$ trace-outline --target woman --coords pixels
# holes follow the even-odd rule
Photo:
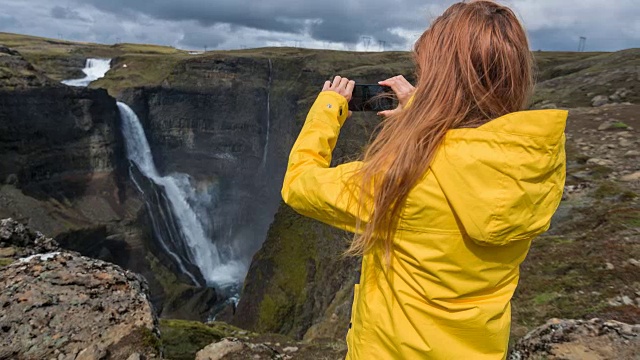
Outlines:
[[[510,301],[519,279],[519,268],[534,238],[548,229],[550,220],[561,199],[565,177],[564,130],[567,112],[557,110],[523,111],[532,89],[532,60],[525,32],[512,10],[488,0],[454,4],[432,23],[415,45],[417,85],[415,89],[399,76],[381,83],[393,87],[399,99],[399,108],[386,114],[379,133],[366,152],[363,160],[330,168],[331,155],[341,127],[349,115],[347,109],[354,83],[340,76],[326,83],[310,112],[291,154],[282,192],[285,202],[302,214],[357,234],[348,253],[363,255],[361,278],[356,288],[348,338],[348,359],[505,359],[507,351],[511,316]]]

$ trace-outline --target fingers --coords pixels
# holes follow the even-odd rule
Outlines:
[[[344,88],[346,90],[348,84],[349,82],[349,78],[348,80],[345,76],[344,78],[341,78],[340,84],[340,88]]]
[[[396,95],[401,105],[405,105],[415,90],[415,88],[401,75],[396,76],[379,82],[379,84],[385,86],[389,86],[393,91]]]
[[[340,76],[335,76],[334,81],[333,79],[332,87],[334,90],[339,86],[342,79]]]
[[[393,115],[399,111],[399,108],[395,108],[397,109],[381,111],[377,113],[377,115],[385,117],[388,117]]]
[[[355,86],[355,81],[351,80],[348,83],[347,88],[348,89],[346,89],[349,94],[352,94]]]
[[[354,87],[355,87],[355,81],[349,79],[345,77],[335,76],[332,82],[330,81],[326,81],[323,87],[323,91],[333,91],[345,97],[349,101],[351,100]]]

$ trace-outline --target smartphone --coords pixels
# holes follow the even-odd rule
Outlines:
[[[381,111],[394,109],[397,105],[392,89],[390,87],[373,84],[356,84],[353,93],[351,101],[349,103],[349,110],[354,111],[373,111],[377,112]]]

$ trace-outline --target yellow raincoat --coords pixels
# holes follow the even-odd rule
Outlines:
[[[348,352],[347,359],[470,359],[505,359],[507,351],[511,317],[510,301],[519,280],[519,265],[524,260],[533,239],[548,229],[551,218],[561,199],[565,178],[564,129],[568,112],[557,110],[513,112],[478,127],[450,130],[429,169],[408,196],[396,233],[391,267],[387,269],[380,255],[371,252],[363,257],[360,283],[356,285],[350,329],[347,336]],[[354,231],[357,213],[354,202],[341,195],[345,182],[362,163],[353,162],[330,168],[331,154],[348,111],[346,99],[336,92],[322,92],[311,109],[304,126],[291,152],[282,192],[284,201],[300,213],[345,230]]]

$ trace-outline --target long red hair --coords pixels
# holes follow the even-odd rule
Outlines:
[[[481,0],[454,4],[435,20],[416,42],[413,53],[416,66],[417,85],[411,106],[382,121],[378,134],[365,151],[363,166],[350,181],[359,190],[358,203],[359,221],[356,227],[358,231],[347,253],[354,255],[362,254],[375,248],[380,248],[389,262],[393,245],[395,230],[408,194],[428,169],[448,130],[463,127],[477,127],[495,118],[525,108],[533,88],[533,62],[525,30],[512,10],[492,1]]]

